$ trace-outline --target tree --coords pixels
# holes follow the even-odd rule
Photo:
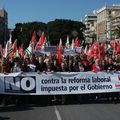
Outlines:
[[[48,23],[47,28],[47,33],[49,36],[49,42],[50,40],[51,44],[56,45],[58,42],[59,44],[59,39],[62,38],[63,42],[63,44],[65,44],[67,36],[68,34],[70,38],[70,39],[78,37],[82,40],[83,40],[83,33],[82,33],[85,28],[85,25],[83,23],[76,21],[69,20],[59,19],[54,20],[56,21],[52,21]]]
[[[81,22],[69,20],[60,19],[56,19],[56,20],[49,22],[46,24],[47,23],[37,22],[21,23],[17,23],[13,32],[12,33],[13,38],[12,36],[12,38],[13,42],[16,38],[18,41],[18,45],[19,47],[22,43],[24,48],[24,49],[28,47],[30,41],[32,36],[32,34],[35,30],[37,38],[37,41],[41,35],[44,30],[45,33],[46,38],[47,36],[47,40],[49,40],[52,46],[53,45],[57,45],[59,43],[59,39],[62,38],[64,44],[65,44],[67,37],[68,34],[70,38],[71,41],[73,37],[74,38],[78,37],[81,40],[83,40],[83,35],[82,31],[83,32],[85,28],[85,25]]]
[[[22,23],[24,24],[20,23],[17,23],[13,32],[12,33],[13,39],[11,40],[15,40],[17,37],[18,41],[17,43],[19,47],[22,43],[25,50],[26,47],[27,48],[30,42],[32,35],[32,34],[35,30],[37,37],[38,40],[39,38],[39,37],[42,33],[42,31],[46,31],[46,27],[47,28],[45,23],[39,22],[33,22],[29,23]]]

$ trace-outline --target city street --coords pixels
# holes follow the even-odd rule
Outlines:
[[[102,104],[83,104],[65,105],[61,105],[43,106],[45,107],[31,105],[25,106],[17,106],[19,107],[13,106],[8,106],[4,107],[0,106],[0,120],[35,120],[119,120],[120,118],[120,104],[115,104],[109,103],[111,104],[104,103]]]

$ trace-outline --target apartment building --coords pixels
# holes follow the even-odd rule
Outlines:
[[[5,9],[4,8],[0,8],[0,44],[2,44],[4,46],[7,40],[8,30],[8,15]]]
[[[102,41],[110,40],[116,37],[114,33],[115,28],[119,25],[120,9],[120,5],[114,5],[110,6],[105,6],[98,10],[97,11],[97,35],[99,40]]]

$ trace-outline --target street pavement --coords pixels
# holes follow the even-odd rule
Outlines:
[[[1,104],[0,109],[0,120],[120,120],[120,104],[106,103],[94,103],[90,104],[81,104],[57,105],[44,106],[34,105],[26,105],[16,106],[12,105],[6,106],[3,107]]]

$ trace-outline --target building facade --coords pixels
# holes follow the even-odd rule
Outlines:
[[[95,11],[93,13],[87,14],[85,16],[84,21],[83,21],[86,27],[85,34],[87,40],[86,41],[90,42],[88,40],[92,41],[91,40],[93,35],[95,35],[97,32],[97,15]]]
[[[86,29],[85,33],[86,35],[90,35],[94,33],[96,33],[97,28],[96,30],[97,24],[97,16],[95,12],[94,12],[90,14],[86,14],[85,16],[84,23],[86,25]]]
[[[115,29],[119,24],[118,20],[119,22],[120,10],[120,5],[113,5],[111,6],[105,6],[98,10],[97,13],[97,35],[99,40],[102,41],[110,40],[114,38],[115,38],[115,34],[113,34]]]
[[[0,8],[0,45],[1,43],[3,47],[4,46],[7,40],[8,32],[8,15],[5,9],[4,8]]]
[[[120,30],[120,11],[119,14],[112,18],[111,23],[112,30],[111,28],[112,32],[112,38],[116,39],[120,39],[120,33],[116,31],[119,30]]]

